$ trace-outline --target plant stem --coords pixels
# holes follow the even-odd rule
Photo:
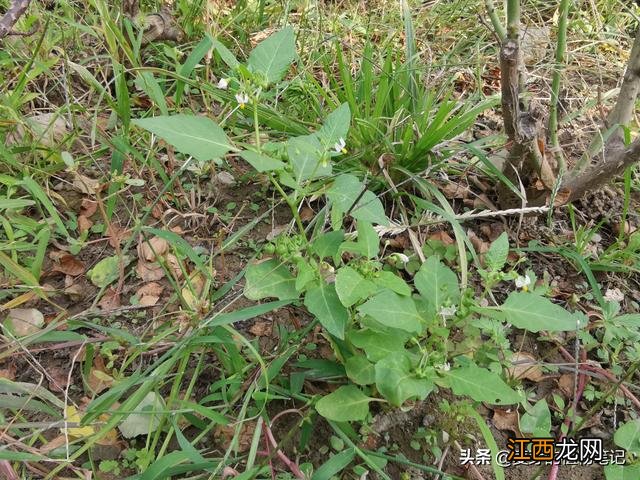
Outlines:
[[[301,235],[303,235],[306,239],[306,233],[299,214],[297,207],[283,189],[277,180],[274,175],[270,175],[270,179],[272,183],[289,206],[296,223]]]
[[[254,126],[255,138],[256,148],[258,152],[261,152],[261,147],[259,127],[258,118],[258,102],[257,98],[253,98],[253,114]]]
[[[485,0],[485,8],[492,24],[495,32],[501,42],[503,41],[507,34],[505,29],[502,23],[498,17],[493,0]]]
[[[570,4],[570,0],[561,0],[559,8],[559,18],[556,47],[555,62],[552,84],[550,114],[548,127],[550,134],[550,143],[553,148],[556,159],[558,163],[558,168],[560,173],[564,172],[566,168],[565,162],[560,147],[558,137],[558,115],[559,95],[561,83],[561,73],[565,60],[568,14]]]
[[[507,38],[514,40],[517,40],[519,36],[520,22],[520,0],[508,0],[507,5]]]

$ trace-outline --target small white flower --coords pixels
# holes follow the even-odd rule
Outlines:
[[[227,89],[229,84],[229,80],[224,78],[221,78],[218,83],[217,86],[217,88],[224,90],[226,90]]]
[[[247,94],[243,92],[235,94],[235,98],[239,105],[241,109],[245,108],[245,105],[249,102],[249,98]]]
[[[398,260],[405,264],[409,262],[409,257],[406,255],[402,253],[394,253],[393,256]]]
[[[440,366],[441,370],[445,372],[450,371],[451,367],[449,362],[448,362]]]
[[[624,300],[624,295],[621,291],[620,289],[616,288],[612,289],[607,289],[605,295],[604,294],[604,299],[608,301],[621,302]]]
[[[531,278],[527,275],[523,276],[518,276],[515,280],[515,284],[517,288],[520,288],[526,291],[531,283]]]
[[[334,145],[334,151],[337,153],[343,153],[343,154],[347,153],[346,147],[346,143],[344,139],[345,138],[340,138],[338,142]]]
[[[457,307],[454,305],[447,307],[441,307],[439,313],[442,317],[450,317],[455,315],[457,311]]]

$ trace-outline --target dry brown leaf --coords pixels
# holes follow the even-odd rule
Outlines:
[[[69,374],[68,368],[64,368],[60,366],[50,366],[47,368],[49,388],[52,392],[64,392],[68,388],[70,379]]]
[[[88,385],[94,393],[98,394],[112,386],[114,381],[113,377],[108,373],[103,359],[100,355],[94,356],[94,358],[92,367],[87,378],[87,383]]]
[[[44,323],[44,315],[38,310],[34,308],[16,308],[10,310],[4,321],[4,326],[9,328],[16,336],[21,337],[39,332]]]
[[[247,452],[250,447],[253,435],[256,425],[256,421],[245,421],[240,428],[240,434],[238,439],[237,448],[239,453]],[[220,443],[226,450],[229,447],[231,442],[235,435],[236,425],[219,425],[214,431],[214,439]]]
[[[445,196],[450,199],[465,199],[469,197],[470,191],[468,186],[459,184],[452,182],[448,182],[442,189]]]
[[[205,279],[203,275],[198,273],[192,276],[188,283],[182,288],[181,293],[183,299],[188,307],[192,310],[208,310],[209,306],[209,302],[202,299],[202,296],[205,284]]]
[[[85,272],[86,267],[84,263],[72,255],[67,253],[65,253],[58,257],[56,264],[53,266],[52,271],[60,272],[66,275],[77,276]]]
[[[454,244],[455,242],[446,231],[442,230],[435,232],[429,236],[428,240],[436,240],[441,242],[446,246],[448,246]]]
[[[145,282],[156,281],[162,279],[165,275],[164,268],[156,262],[146,262],[142,260],[139,260],[136,267],[136,272],[139,277]]]
[[[109,287],[105,292],[98,304],[101,309],[105,311],[111,311],[117,309],[121,307],[120,293],[113,287]]]
[[[303,207],[300,213],[300,218],[303,222],[307,222],[311,220],[315,217],[315,213],[312,209],[308,207]]]
[[[572,398],[574,393],[575,387],[575,375],[571,374],[562,374],[558,380],[558,386],[561,392],[567,397]]]
[[[515,433],[517,437],[523,437],[519,429],[519,417],[517,410],[507,409],[494,409],[492,421],[495,427],[500,430],[506,430],[511,431]]]
[[[5,368],[0,368],[0,378],[5,379],[12,381],[15,380],[16,374],[16,368],[15,364],[11,363]]]
[[[109,239],[109,245],[114,248],[116,248],[122,244],[126,240],[131,236],[131,231],[127,229],[123,228],[118,225],[112,223],[107,226],[106,233]]]
[[[554,199],[554,206],[559,206],[563,205],[567,203],[571,195],[571,190],[566,189],[563,189],[559,190]]]
[[[80,214],[88,218],[92,216],[96,211],[98,205],[96,201],[91,200],[87,198],[83,198],[81,204],[81,209]]]
[[[481,255],[487,252],[490,247],[490,243],[483,240],[475,234],[474,230],[469,229],[467,232],[468,237],[475,249],[478,254]]]
[[[23,140],[27,131],[28,131],[31,137],[45,147],[53,148],[57,146],[64,138],[68,134],[68,130],[65,119],[57,113],[44,113],[25,118],[24,125],[18,125],[16,132],[7,138],[7,143],[12,144]]]
[[[87,217],[83,215],[79,215],[78,218],[78,228],[81,233],[83,233],[89,230],[93,226],[93,222]]]
[[[150,262],[155,261],[166,253],[169,247],[168,242],[164,239],[160,237],[156,236],[147,241],[141,241],[138,246],[138,254],[140,259],[145,260]]]
[[[173,273],[175,279],[180,280],[183,276],[183,272],[181,266],[180,268],[180,263],[176,256],[170,253],[168,253],[165,258],[166,261],[169,268]]]
[[[249,328],[249,332],[255,336],[259,337],[268,336],[272,335],[273,328],[273,324],[271,321],[261,320],[256,322]]]
[[[509,375],[515,379],[527,379],[536,382],[538,382],[543,379],[543,374],[537,360],[531,354],[524,352],[515,352],[511,358],[512,366],[508,368]]]
[[[137,290],[135,294],[141,306],[151,306],[156,305],[163,291],[164,287],[158,283],[154,282],[151,282],[144,285]]]
[[[65,286],[64,293],[70,297],[71,299],[76,301],[80,300],[84,297],[86,293],[84,289],[80,284],[74,277],[67,275],[65,278]]]
[[[99,180],[93,179],[85,175],[81,174],[77,172],[73,172],[73,179],[72,186],[78,191],[86,195],[95,195],[96,191],[100,189],[100,184]]]

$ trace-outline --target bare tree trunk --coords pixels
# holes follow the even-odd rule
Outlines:
[[[8,35],[13,34],[12,28],[27,9],[30,3],[30,0],[13,0],[5,13],[0,20],[0,39],[5,37]]]

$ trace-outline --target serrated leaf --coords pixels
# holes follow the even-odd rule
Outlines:
[[[285,165],[282,161],[274,159],[265,155],[255,152],[248,150],[242,151],[239,155],[259,172],[263,172],[279,170],[283,169]]]
[[[457,305],[460,299],[460,292],[458,283],[458,279],[455,273],[441,262],[438,257],[434,256],[428,258],[426,262],[421,265],[420,269],[414,278],[414,284],[427,303],[437,312],[447,301]]]
[[[132,123],[157,135],[173,146],[180,152],[194,157],[200,161],[207,161],[221,157],[233,148],[223,129],[212,120],[206,117],[193,115],[177,114],[178,115],[162,116],[132,120]]]
[[[359,301],[372,295],[376,290],[376,286],[371,281],[367,280],[355,270],[348,265],[339,269],[336,274],[335,287],[336,291],[341,302],[345,307],[350,307]]]
[[[355,356],[349,357],[345,363],[345,367],[346,373],[350,380],[359,385],[369,385],[375,383],[375,370],[374,365],[363,356],[361,355],[357,355]]]
[[[268,83],[275,83],[282,79],[296,56],[295,39],[294,33],[292,27],[286,27],[281,30],[273,34],[256,46],[250,54],[247,63],[249,67],[255,71],[262,73]]]
[[[365,395],[360,389],[353,385],[346,385],[339,388],[334,392],[322,398],[317,402],[316,407],[319,414],[330,420],[339,422],[352,421],[361,421],[365,419],[369,410],[368,404],[373,399]]]
[[[375,368],[375,372],[376,386],[380,393],[392,404],[396,406],[401,406],[406,400],[411,399],[423,400],[434,389],[434,385],[430,380],[419,378],[413,373],[410,360],[405,353],[399,352],[395,352],[376,363]]]
[[[509,251],[509,241],[507,232],[503,232],[491,245],[489,249],[485,254],[485,263],[488,270],[496,272],[501,271],[506,263]]]
[[[615,444],[631,453],[634,453],[640,455],[640,419],[636,419],[628,422],[619,427],[614,434],[614,440]]]
[[[423,328],[420,315],[412,298],[401,296],[396,293],[389,290],[383,290],[358,308],[358,311],[362,314],[370,316],[380,323],[386,326],[403,330],[414,333],[420,333]]]
[[[281,264],[277,259],[271,259],[266,261],[258,263],[251,263],[247,268],[244,292],[245,297],[251,300],[258,300],[270,297],[275,297],[281,300],[297,298],[298,294],[295,287],[295,279],[291,274],[285,265]]]
[[[338,177],[326,194],[336,208],[337,207],[343,214],[351,209],[350,214],[353,218],[376,224],[385,225],[389,224],[382,202],[372,192],[368,190],[361,196],[364,186],[354,175],[344,174]],[[357,203],[354,207],[354,205],[357,199]]]
[[[486,369],[481,368],[474,364],[469,365],[446,372],[446,378],[448,378],[450,387],[455,395],[467,396],[476,401],[485,402],[496,405],[509,405],[518,403],[520,400],[520,395],[505,383],[499,375]]]
[[[340,339],[344,339],[345,330],[349,316],[347,309],[341,303],[333,284],[327,284],[323,282],[318,285],[309,289],[305,296],[304,303],[307,308],[319,321],[328,332]]]
[[[326,163],[322,161],[323,153],[323,149],[316,136],[312,135],[291,138],[287,143],[287,153],[292,166],[295,179],[299,186],[303,181],[330,175],[332,170],[331,164],[327,159]]]
[[[583,313],[572,313],[559,306],[554,304],[548,299],[539,295],[528,292],[512,292],[504,303],[498,310],[504,315],[504,319],[516,327],[533,332],[537,332],[542,330],[551,332],[556,331],[572,331],[578,328],[583,328],[588,323]]]

